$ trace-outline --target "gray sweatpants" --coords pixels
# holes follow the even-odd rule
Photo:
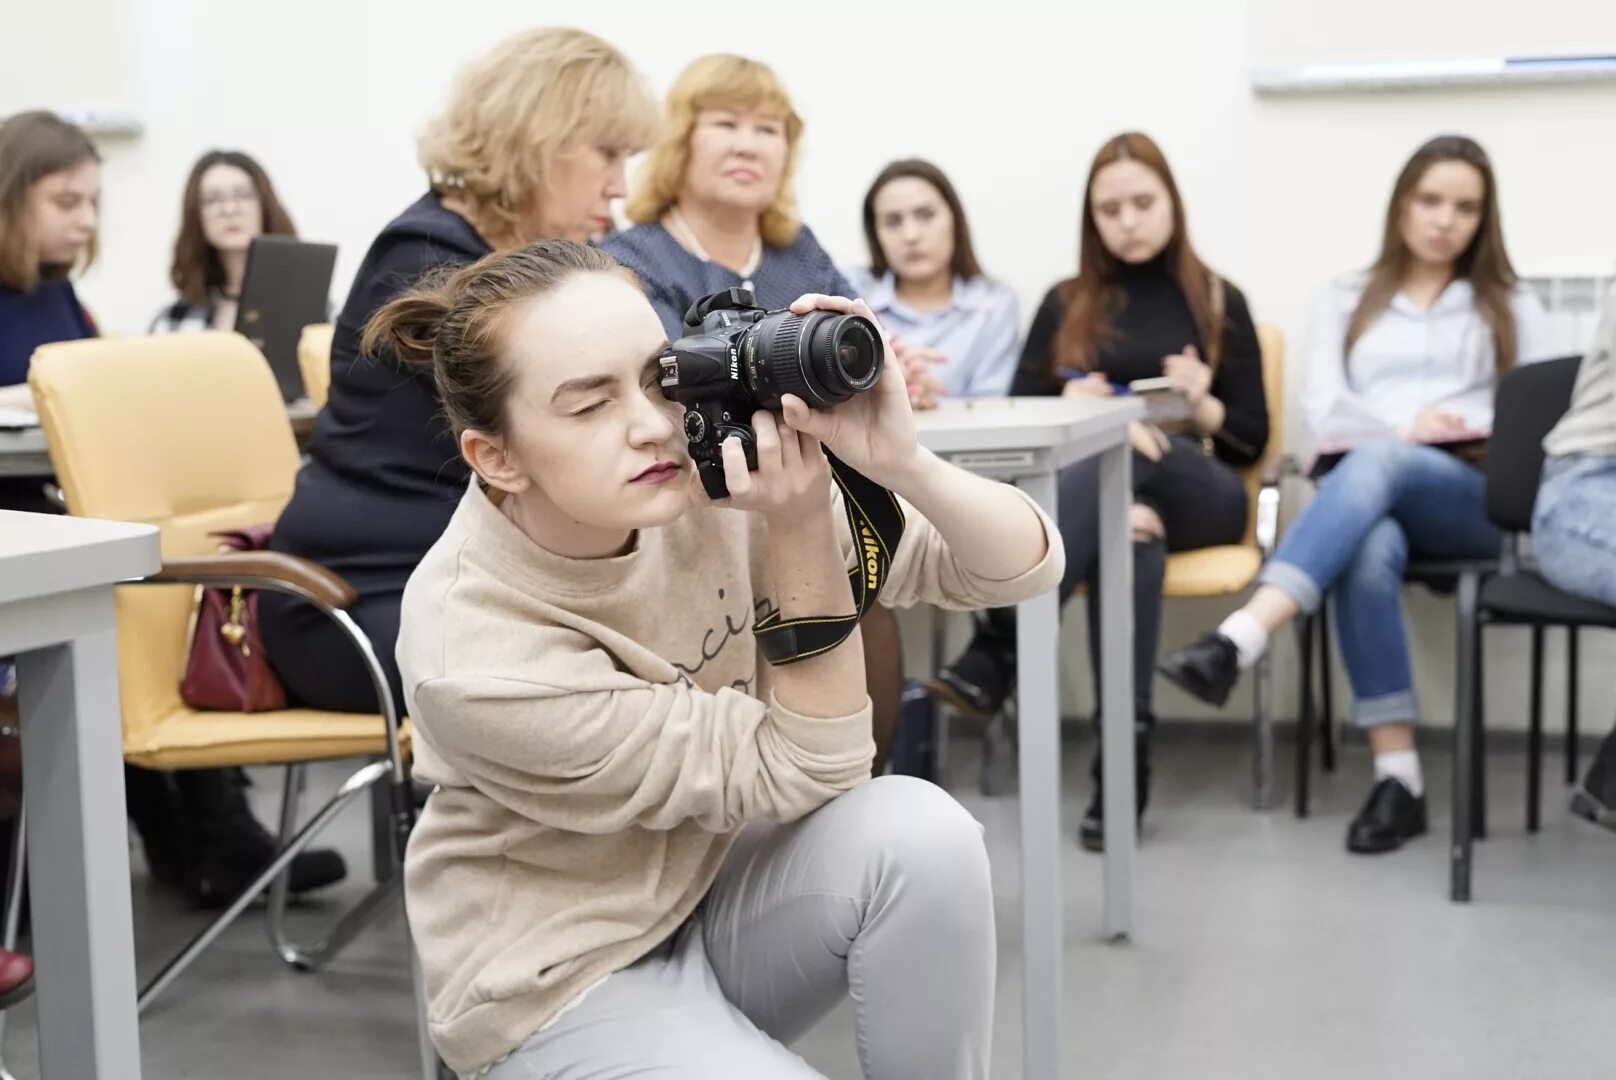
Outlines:
[[[980,826],[950,795],[922,780],[893,776],[873,779],[791,825],[754,825],[742,833],[705,900],[675,935],[640,961],[610,976],[488,1074],[490,1080],[600,1080],[648,1076],[710,1080],[805,1080],[820,1075],[786,1048],[848,995],[853,1002],[858,1056],[868,1080],[976,1080],[987,1076],[997,953],[989,869]]]

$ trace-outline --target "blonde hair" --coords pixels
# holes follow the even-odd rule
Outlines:
[[[784,248],[795,242],[801,225],[796,212],[793,179],[796,156],[804,126],[777,74],[763,63],[732,54],[716,54],[696,59],[683,70],[668,93],[664,130],[637,176],[625,208],[628,218],[640,224],[655,222],[676,202],[685,184],[690,155],[690,139],[700,110],[726,108],[779,115],[785,123],[788,152],[780,189],[773,203],[761,214],[760,229],[765,244]]]
[[[659,122],[657,103],[641,76],[617,49],[594,35],[571,28],[534,28],[506,39],[461,70],[448,108],[427,126],[419,139],[419,159],[436,193],[462,198],[476,227],[491,241],[521,241],[519,222],[543,196],[556,154],[581,143],[602,142],[638,152],[653,139]]]

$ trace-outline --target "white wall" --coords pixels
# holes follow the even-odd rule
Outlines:
[[[82,79],[71,34],[26,43],[18,62],[0,71],[0,112],[27,105],[132,107],[147,124],[142,138],[108,143],[104,256],[81,290],[109,330],[136,333],[170,294],[164,281],[183,179],[193,157],[213,145],[244,148],[264,160],[305,236],[340,242],[339,299],[374,231],[423,189],[411,138],[443,98],[455,67],[509,31],[535,23],[565,21],[596,31],[621,46],[661,90],[693,55],[722,48],[766,59],[784,76],[810,126],[798,184],[805,218],[839,259],[862,258],[858,206],[868,179],[893,156],[927,155],[950,172],[968,205],[984,265],[1018,290],[1028,316],[1047,286],[1074,267],[1079,186],[1095,145],[1119,129],[1142,128],[1161,141],[1179,174],[1198,248],[1249,295],[1257,314],[1299,341],[1309,294],[1323,279],[1370,259],[1393,174],[1416,144],[1440,130],[1476,135],[1496,159],[1511,251],[1523,272],[1607,271],[1616,261],[1616,84],[1257,100],[1244,83],[1253,40],[1272,57],[1273,43],[1255,26],[1246,0],[1140,0],[1127,4],[1037,5],[1021,0],[972,9],[974,21],[902,4],[752,5],[726,21],[698,16],[724,7],[631,1],[588,6],[476,0],[455,3],[284,0],[272,5],[170,0],[74,0],[51,17],[68,30],[100,15],[119,32],[97,45],[98,66],[127,64],[128,77]],[[1448,605],[1414,600],[1421,688],[1433,719],[1446,712],[1451,650]],[[1485,22],[1515,9],[1514,0],[1432,0],[1452,24]],[[1499,656],[1493,714],[1501,723],[1523,710],[1518,663]],[[1170,642],[1188,637],[1223,607],[1181,604],[1168,612]],[[1394,43],[1396,55],[1444,55],[1443,19],[1418,23],[1431,40]],[[1563,20],[1603,8],[1596,0],[1558,0],[1547,9]],[[1170,715],[1196,711],[1164,689],[1161,707]],[[1584,662],[1591,673],[1616,655],[1588,647]],[[1616,42],[1587,41],[1588,51],[1616,49]]]

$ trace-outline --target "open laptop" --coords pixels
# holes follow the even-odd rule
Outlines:
[[[329,321],[329,293],[337,250],[335,245],[304,242],[289,237],[265,235],[251,241],[235,327],[265,355],[280,387],[285,401],[290,404],[306,396],[297,354],[298,341],[304,326]]]

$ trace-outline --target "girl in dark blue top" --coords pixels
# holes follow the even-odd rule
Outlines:
[[[39,345],[93,336],[95,331],[68,278],[69,271],[94,259],[101,184],[99,156],[83,132],[46,111],[20,113],[0,123],[0,406],[32,407],[26,384],[29,360]]]

